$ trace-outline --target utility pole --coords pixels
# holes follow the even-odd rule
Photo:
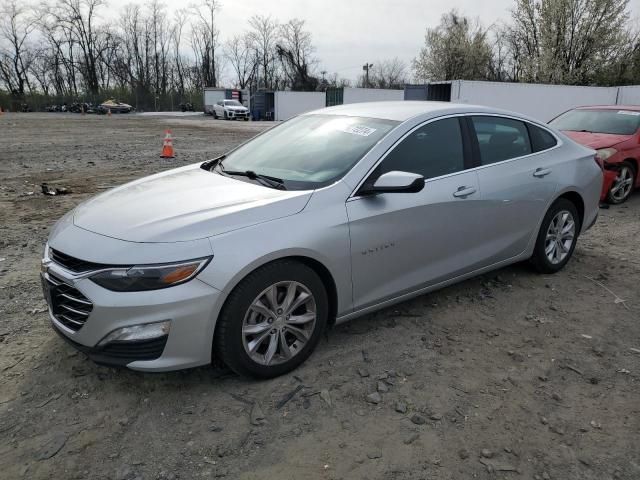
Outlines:
[[[363,69],[365,72],[365,86],[367,89],[370,85],[369,84],[369,71],[373,66],[373,64],[367,63],[364,64]]]

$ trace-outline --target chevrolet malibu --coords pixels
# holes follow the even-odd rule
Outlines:
[[[309,357],[326,327],[509,264],[527,260],[540,272],[553,273],[563,268],[572,256],[579,235],[596,221],[603,174],[591,150],[575,143],[557,130],[517,114],[477,106],[424,102],[387,102],[338,106],[301,115],[267,131],[219,158],[140,179],[92,198],[64,216],[51,231],[42,261],[42,281],[53,328],[65,339],[99,363],[124,366],[140,371],[164,371],[204,365],[217,356],[239,374],[265,378],[289,372]]]

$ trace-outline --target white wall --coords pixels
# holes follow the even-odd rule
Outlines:
[[[625,86],[619,87],[618,100],[617,104],[624,105],[640,105],[640,86]]]
[[[615,105],[618,92],[617,87],[594,87],[534,84],[467,81],[454,81],[452,84],[451,101],[456,102],[483,105],[509,110],[525,114],[542,121],[547,122],[559,114],[577,106],[594,105]]]
[[[404,100],[404,90],[377,89],[365,88],[349,88],[345,87],[343,95],[343,104],[368,102]]]
[[[275,120],[279,121],[288,119],[299,114],[325,107],[326,103],[326,96],[324,92],[308,92],[286,91],[278,91],[274,93],[275,115]]]

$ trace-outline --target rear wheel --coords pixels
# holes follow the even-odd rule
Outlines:
[[[231,293],[219,317],[214,340],[214,350],[224,363],[237,373],[260,378],[270,378],[289,372],[305,361],[315,348],[327,323],[328,311],[327,293],[321,280],[313,270],[304,264],[289,259],[272,263],[258,269],[242,280]]]
[[[214,107],[213,111],[212,116],[213,114],[214,119],[218,119],[218,116],[216,111]]]
[[[572,255],[575,248],[581,225],[577,210],[574,204],[566,198],[560,198],[548,210],[541,225],[532,257],[530,261],[537,270],[542,273],[555,273],[561,270],[568,262]]]
[[[621,163],[619,172],[607,195],[607,201],[612,204],[620,204],[626,201],[630,196],[634,188],[636,177],[636,172],[634,166],[629,162],[626,161]]]

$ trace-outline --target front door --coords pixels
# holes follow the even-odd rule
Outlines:
[[[354,306],[357,310],[423,287],[469,272],[475,268],[474,251],[480,233],[481,213],[478,209],[480,194],[476,171],[464,171],[468,164],[458,117],[454,117],[430,122],[412,131],[395,146],[365,182],[374,182],[381,174],[394,170],[423,174],[426,180],[424,189],[417,193],[387,193],[369,196],[353,196],[346,204],[350,228]]]

